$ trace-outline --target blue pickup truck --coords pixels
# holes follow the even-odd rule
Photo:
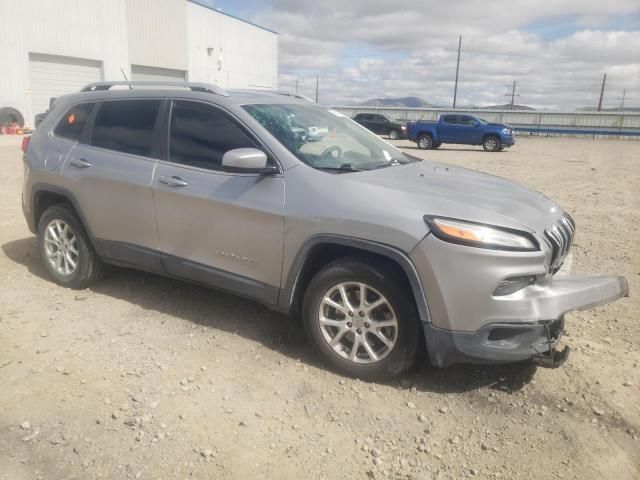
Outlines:
[[[444,143],[475,145],[482,145],[486,151],[495,152],[500,151],[515,144],[513,128],[507,125],[489,123],[484,120],[470,115],[456,114],[442,114],[437,122],[420,121],[407,123],[407,136],[409,140],[416,142],[420,149],[428,149],[437,148]]]

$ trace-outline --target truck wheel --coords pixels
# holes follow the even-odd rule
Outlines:
[[[431,149],[433,145],[433,141],[430,135],[423,135],[419,136],[417,142],[418,148],[425,150]]]
[[[72,209],[65,205],[59,204],[47,209],[42,215],[39,222],[37,231],[39,251],[46,269],[56,283],[63,286],[75,289],[85,288],[98,279],[102,272],[103,266],[91,244],[80,221]]]
[[[16,109],[11,107],[4,107],[0,109],[0,126],[2,126],[14,123],[20,127],[24,127],[24,118],[22,114]]]
[[[411,367],[417,358],[422,336],[421,327],[413,301],[400,279],[390,271],[355,258],[346,258],[330,263],[315,275],[306,290],[303,305],[303,322],[308,338],[318,353],[334,368],[348,375],[369,380],[397,376]]]
[[[393,140],[397,140],[400,136],[400,133],[397,131],[399,130],[392,129],[389,133],[389,138]]]
[[[500,141],[497,137],[493,136],[489,136],[484,139],[483,146],[484,150],[487,151],[492,152],[496,152],[500,150],[501,146]]]

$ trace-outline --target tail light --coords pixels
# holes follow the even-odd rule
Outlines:
[[[22,148],[23,153],[26,153],[28,148],[29,143],[31,138],[31,136],[24,136],[22,139],[21,150]]]

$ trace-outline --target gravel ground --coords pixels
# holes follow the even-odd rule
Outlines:
[[[524,138],[511,150],[491,155],[477,148],[446,148],[422,153],[407,142],[397,142],[410,153],[511,178],[548,194],[573,214],[578,226],[573,258],[573,273],[625,273],[632,295],[611,305],[567,316],[566,343],[574,348],[567,365],[555,370],[537,369],[529,363],[504,366],[458,366],[441,370],[422,364],[398,380],[385,383],[363,383],[327,371],[311,352],[299,326],[292,320],[247,300],[149,274],[113,268],[102,282],[87,290],[71,291],[49,282],[37,254],[35,238],[28,232],[20,208],[22,169],[18,138],[0,138],[0,479],[123,478],[380,479],[513,478],[640,479],[640,327],[638,322],[640,273],[640,141]]]

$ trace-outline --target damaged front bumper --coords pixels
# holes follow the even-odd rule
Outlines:
[[[569,276],[551,278],[544,284],[532,285],[512,296],[503,297],[500,301],[506,302],[512,306],[515,311],[527,312],[526,318],[537,317],[534,321],[507,321],[491,322],[474,331],[457,331],[437,327],[430,323],[425,323],[425,336],[429,358],[434,365],[442,367],[457,363],[504,363],[520,361],[533,358],[543,367],[557,367],[566,360],[569,350],[556,351],[556,346],[564,330],[564,315],[570,311],[587,309],[602,305],[628,295],[628,285],[626,279],[620,276],[595,277]]]

